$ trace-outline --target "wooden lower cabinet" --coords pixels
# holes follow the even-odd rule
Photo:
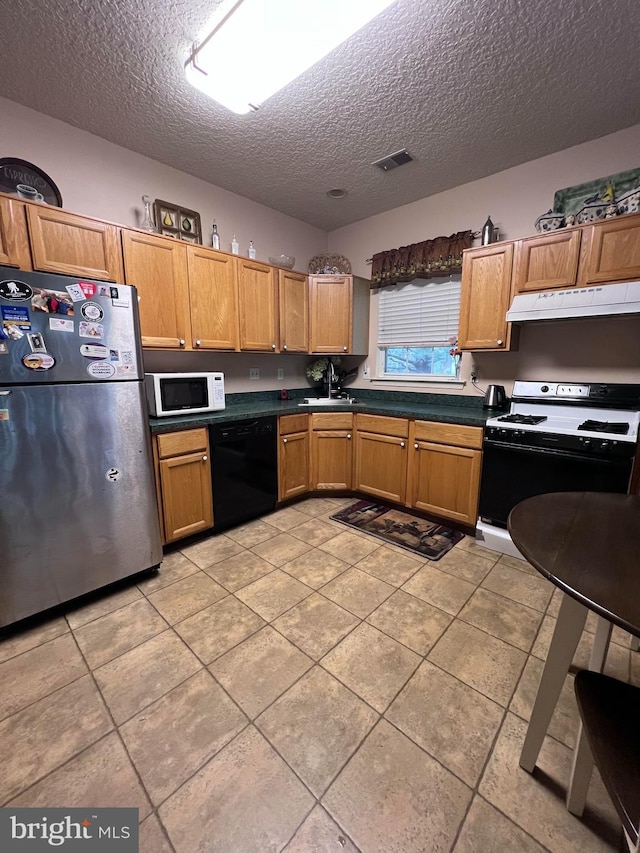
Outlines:
[[[353,454],[353,413],[319,413],[311,415],[311,490],[350,490],[352,486]]]
[[[309,445],[308,414],[283,416],[279,418],[278,469],[278,494],[279,500],[285,500],[302,494],[309,490]]]
[[[353,489],[396,503],[404,503],[406,492],[408,441],[409,423],[407,419],[361,414],[356,416],[356,439],[354,483]]]
[[[475,525],[476,520],[482,457],[482,428],[420,421],[412,422],[411,437],[411,457],[409,467],[408,506],[469,525]]]
[[[157,478],[160,488],[159,501],[164,542],[171,542],[213,527],[213,503],[208,435],[206,427],[158,435],[155,439],[155,454],[157,461]]]

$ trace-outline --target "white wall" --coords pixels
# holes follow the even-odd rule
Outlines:
[[[65,209],[126,225],[139,226],[142,215],[142,194],[183,205],[200,213],[204,245],[211,245],[211,224],[216,219],[223,250],[229,251],[233,232],[238,237],[241,254],[246,255],[249,239],[254,241],[258,259],[266,261],[268,257],[286,254],[296,257],[295,268],[306,272],[308,261],[315,255],[326,251],[327,239],[326,232],[221,188],[138,154],[6,99],[0,97],[0,156],[13,156],[30,162],[42,168],[59,187]]]
[[[371,266],[365,261],[377,252],[467,229],[480,230],[488,214],[499,229],[501,239],[514,239],[535,234],[534,222],[539,215],[552,207],[554,194],[558,189],[640,167],[640,124],[627,129],[458,187],[375,216],[329,233],[329,251],[348,256],[356,274],[369,278]],[[518,352],[474,355],[481,385],[493,382],[504,384],[509,392],[514,378],[581,381],[640,382],[640,317],[611,320],[572,321],[523,327]],[[442,388],[370,383],[359,378],[356,385],[436,392]],[[464,354],[462,362],[462,379],[468,378],[472,355]],[[476,393],[468,384],[462,393]],[[369,363],[372,368],[375,360],[370,352]]]

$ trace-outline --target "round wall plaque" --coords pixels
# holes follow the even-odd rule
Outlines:
[[[0,158],[0,192],[12,194],[22,199],[43,202],[55,206],[62,207],[62,199],[59,189],[49,176],[35,165],[17,158]]]

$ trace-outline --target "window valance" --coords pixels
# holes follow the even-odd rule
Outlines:
[[[416,278],[432,278],[461,271],[463,250],[472,246],[473,234],[471,230],[459,232],[448,237],[443,236],[375,254],[372,256],[371,288],[378,288],[398,283],[411,281]]]

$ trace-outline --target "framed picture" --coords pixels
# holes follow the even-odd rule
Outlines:
[[[11,194],[26,200],[43,202],[53,206],[62,207],[62,199],[59,189],[50,177],[38,167],[31,163],[17,158],[6,157],[0,159],[0,192]]]
[[[156,198],[154,202],[154,214],[156,226],[158,233],[188,242],[202,244],[202,236],[200,215],[195,211]]]

